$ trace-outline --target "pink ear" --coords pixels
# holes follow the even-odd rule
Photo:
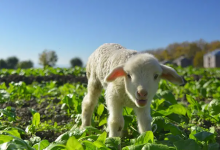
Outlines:
[[[126,74],[122,66],[118,67],[117,67],[114,69],[106,76],[105,81],[108,82],[114,81],[116,78],[121,77],[126,75]]]

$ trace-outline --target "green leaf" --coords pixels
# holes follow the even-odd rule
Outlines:
[[[0,132],[3,132],[8,133],[16,137],[21,138],[20,136],[20,132],[19,134],[18,130],[4,130]]]
[[[208,145],[208,150],[219,150],[220,147],[218,143],[212,143]]]
[[[173,94],[171,93],[173,92],[167,91],[163,91],[161,92],[160,93],[161,97],[165,99],[167,101],[168,101],[173,104],[177,104],[177,102]]]
[[[212,115],[216,115],[220,113],[220,100],[215,99],[211,101],[208,106],[209,112],[210,110]]]
[[[8,142],[6,143],[0,144],[0,149],[3,150],[14,150],[22,148],[15,144],[15,143]],[[24,147],[21,147],[23,148],[24,150]]]
[[[178,127],[171,123],[167,123],[164,127],[165,132],[166,131],[170,131],[173,135],[182,135],[182,132]]]
[[[88,141],[83,141],[82,143],[84,144],[86,149],[84,150],[96,150],[96,147],[92,142]]]
[[[17,145],[17,147],[23,148],[28,150],[32,150],[34,149],[30,147],[26,142],[21,139],[17,138],[16,138],[11,141],[10,142]]]
[[[41,138],[37,136],[34,136],[30,138],[31,143],[34,144],[39,143],[41,140]]]
[[[78,128],[73,128],[69,131],[68,132],[69,136],[73,136],[78,139],[79,138],[84,135],[86,135],[85,131],[82,130]]]
[[[214,138],[214,134],[206,131],[202,131],[202,132],[197,133],[194,135],[197,140],[202,141],[208,141],[210,139]]]
[[[77,140],[80,141],[87,140],[91,140],[95,141],[99,138],[98,137],[97,135],[93,135],[89,136],[81,137],[81,138]]]
[[[33,148],[37,149],[38,150],[42,150],[46,148],[46,147],[50,145],[51,144],[47,141],[49,140],[43,140],[33,146]]]
[[[156,132],[158,132],[158,133],[162,131],[163,131],[165,125],[165,121],[163,117],[159,116],[155,117],[153,117],[152,122],[152,124],[156,124],[157,125],[157,129]]]
[[[6,135],[0,135],[0,144],[10,141],[14,138],[13,137]]]
[[[186,98],[188,102],[192,105],[198,105],[198,102],[194,100],[194,98],[190,95],[186,94]]]
[[[128,128],[131,123],[132,125],[132,123],[134,116],[132,115],[124,115],[124,129],[127,129]]]
[[[133,109],[129,107],[125,107],[123,111],[123,115],[131,115],[131,114],[133,110]]]
[[[170,150],[168,146],[160,144],[155,144],[149,143],[145,145],[141,150]]]
[[[104,106],[105,105],[101,104],[98,106],[97,113],[100,117],[101,116],[104,110]]]
[[[118,146],[119,147],[121,143],[121,138],[119,137],[109,137],[111,138],[107,138],[105,142],[105,145],[112,150],[117,150]]]
[[[32,123],[32,125],[37,126],[40,124],[40,114],[39,113],[35,113],[33,116]]]
[[[62,150],[66,148],[66,146],[61,144],[53,143],[51,144],[45,149],[43,150]]]
[[[173,113],[172,111],[160,110],[156,112],[159,113],[164,116],[167,116]]]
[[[136,139],[135,144],[136,145],[144,144],[149,143],[153,143],[154,141],[154,136],[152,131],[145,131],[147,132],[143,133]]]
[[[82,146],[74,136],[73,136],[69,138],[67,142],[66,147],[68,150],[84,150]]]
[[[98,141],[104,144],[107,136],[107,133],[105,132],[103,132],[98,138],[96,141]]]
[[[98,129],[91,126],[87,126],[86,128],[85,126],[85,131],[86,133],[95,132],[97,134],[101,134],[103,132],[99,130]]]
[[[121,149],[124,150],[141,150],[144,145],[144,144],[140,145],[135,145],[127,146]]]
[[[171,105],[168,109],[167,111],[170,112],[181,115],[186,115],[186,108],[180,104],[174,104],[176,105]]]
[[[168,141],[174,142],[178,142],[176,141],[184,140],[178,135],[169,135],[166,137],[170,140]]]
[[[105,117],[99,122],[99,126],[101,126],[107,123],[107,117]]]
[[[103,132],[94,143],[95,146],[99,148],[101,147],[105,147],[105,142],[107,135],[107,133],[105,132]]]
[[[206,97],[207,92],[206,88],[202,88],[201,87],[200,92],[203,97]]]
[[[177,149],[178,150],[201,150],[201,149],[197,143],[193,140],[191,139],[186,139],[188,140],[183,140],[175,142],[174,143],[174,144]]]
[[[64,133],[58,137],[55,141],[57,143],[62,144],[66,144],[66,143],[69,138],[69,134],[67,133],[68,132]]]

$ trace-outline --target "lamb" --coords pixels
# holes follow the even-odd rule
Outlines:
[[[121,137],[121,132],[124,126],[123,111],[123,107],[129,107],[133,108],[136,114],[138,123],[138,128],[140,133],[151,130],[151,123],[152,119],[150,113],[150,108],[151,102],[158,88],[158,84],[161,78],[169,81],[176,84],[183,84],[183,79],[177,73],[173,68],[160,64],[156,58],[152,55],[147,53],[139,53],[134,50],[130,50],[118,44],[111,43],[107,43],[102,45],[92,53],[88,60],[86,68],[87,75],[88,81],[88,91],[82,102],[82,122],[81,129],[91,125],[91,120],[94,109],[97,104],[100,95],[103,88],[105,89],[105,96],[107,107],[109,112],[108,123],[109,137]]]

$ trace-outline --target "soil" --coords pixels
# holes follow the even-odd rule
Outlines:
[[[31,111],[30,109],[34,109],[35,111],[39,112],[41,117],[40,119],[41,123],[51,120],[51,125],[53,125],[56,121],[58,126],[67,124],[73,121],[71,117],[64,114],[65,111],[61,110],[61,106],[62,105],[58,104],[61,100],[56,98],[52,100],[50,99],[45,99],[45,101],[40,104],[39,104],[35,98],[34,98],[29,101],[23,101],[22,105],[15,104],[14,102],[7,102],[2,105],[0,105],[0,109],[3,109],[9,106],[13,107],[15,109],[14,113],[15,113],[18,119],[11,125],[9,126],[15,126],[24,130],[25,130],[28,125],[31,125],[32,116]],[[51,142],[55,141],[57,137],[67,131],[62,130],[56,131],[52,129],[45,130],[44,128],[44,131],[40,131],[36,132],[36,136],[42,137],[40,138],[42,139],[46,139],[50,142]],[[26,140],[30,139],[30,136],[25,135],[21,135],[22,139]]]
[[[78,76],[77,77],[72,75],[57,75],[53,74],[46,76],[27,76],[14,74],[12,75],[0,77],[0,84],[4,82],[6,83],[6,86],[8,86],[10,82],[17,82],[22,81],[26,83],[28,86],[28,84],[32,84],[34,82],[43,83],[41,82],[56,81],[58,85],[62,85],[66,83],[77,83],[75,82],[87,83],[87,79],[86,77],[82,77]]]

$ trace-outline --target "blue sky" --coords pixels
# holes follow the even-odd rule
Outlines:
[[[215,40],[220,40],[220,8],[220,0],[130,0],[0,0],[0,58],[5,59],[10,56],[16,56],[21,60],[32,60],[38,67],[38,59],[39,55],[44,49],[55,50],[58,56],[57,66],[67,66],[68,68],[70,59],[74,57],[80,57],[86,63],[88,57],[95,49],[104,43],[118,43],[130,49],[134,49],[139,51],[148,49],[165,47],[173,42],[194,41],[201,38],[209,42]]]

